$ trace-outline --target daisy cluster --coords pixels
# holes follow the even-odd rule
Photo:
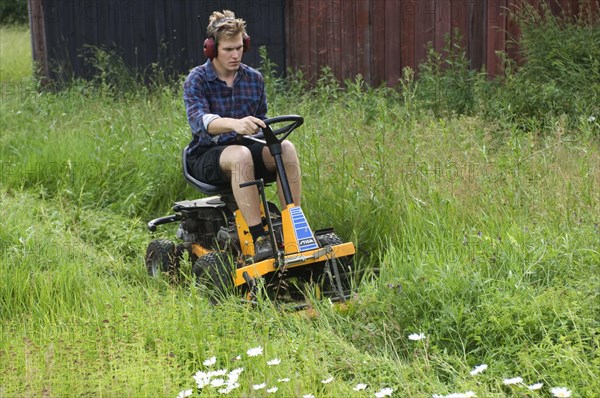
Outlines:
[[[525,385],[523,378],[516,376],[518,377],[507,378],[503,380],[503,384],[508,386],[511,385],[521,385],[526,386],[527,389],[531,391],[539,390],[543,388],[543,383],[540,382],[529,385]],[[465,391],[467,392],[453,393],[446,395],[433,394],[432,398],[471,398],[478,397],[474,391]],[[563,398],[572,396],[572,391],[565,387],[554,387],[550,389],[551,394],[555,397]],[[470,376],[475,376],[487,370],[489,365],[485,364],[481,364],[474,367],[470,372]],[[414,333],[407,336],[410,341],[418,341],[426,339],[425,333]]]
[[[212,389],[220,394],[225,395],[240,387],[238,380],[240,375],[244,370],[243,366],[230,371],[226,369],[199,371],[193,376],[199,392],[205,389]],[[516,385],[524,386],[531,391],[540,390],[545,386],[540,382],[527,385],[521,377],[517,377],[503,379],[503,384],[507,386]],[[478,395],[473,391],[466,391],[445,395],[433,394],[431,398],[474,398]],[[549,392],[555,397],[562,398],[571,397],[572,391],[565,387],[552,387]],[[276,385],[268,386],[266,382],[251,385],[254,391],[264,390],[269,394],[276,393],[280,388]],[[394,389],[386,387],[373,393],[375,398],[383,398],[392,396]],[[488,370],[488,364],[481,364],[474,367],[470,372],[470,376],[476,376]],[[247,350],[246,355],[250,357],[258,357],[263,355],[263,348],[259,346]],[[413,333],[407,336],[409,340],[417,342],[427,339],[425,333]],[[208,368],[213,367],[217,362],[216,356],[204,360],[203,365]],[[267,366],[272,367],[281,364],[281,359],[273,358],[265,362]],[[180,392],[177,398],[184,398],[189,397],[194,393],[191,388]],[[359,383],[352,389],[357,392],[367,390],[369,386],[364,383]],[[331,384],[335,379],[331,376],[321,380],[322,384]],[[291,378],[281,378],[277,380],[277,384],[289,382]],[[302,398],[316,398],[313,394],[309,393],[302,396]],[[243,356],[239,355],[234,359],[241,360]]]
[[[244,370],[243,366],[230,371],[226,369],[212,370],[213,369],[199,371],[193,376],[198,392],[209,390],[214,394],[216,392],[225,396],[240,387],[239,380],[240,375]],[[269,394],[275,394],[279,389],[278,385],[268,386],[266,382],[251,385],[253,391],[265,390]],[[391,396],[394,390],[388,386],[374,393],[374,398],[383,398]],[[263,348],[259,346],[247,350],[246,355],[249,357],[258,357],[263,355]],[[217,364],[217,358],[214,356],[203,361],[203,365],[207,368],[211,368]],[[194,392],[193,388],[180,391],[176,398],[186,398],[192,396]],[[265,362],[270,367],[279,365],[282,361],[278,358],[273,358]],[[360,383],[353,388],[354,391],[362,391],[368,389],[368,384]],[[321,380],[321,384],[330,384],[336,379],[331,376]],[[277,384],[290,382],[291,378],[278,378]],[[302,396],[302,398],[315,398],[315,395],[309,393]],[[241,360],[243,356],[239,355],[234,359]]]

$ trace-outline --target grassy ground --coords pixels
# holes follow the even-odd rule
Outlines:
[[[197,385],[192,376],[199,371],[244,368],[232,396],[369,396],[391,387],[393,396],[423,397],[472,392],[481,397],[550,396],[552,387],[566,387],[577,397],[592,397],[600,388],[598,296],[600,253],[600,150],[593,120],[578,130],[559,118],[548,132],[539,134],[474,115],[441,117],[381,89],[367,89],[357,82],[343,89],[325,78],[309,94],[271,92],[270,115],[299,113],[307,120],[292,138],[300,152],[304,177],[304,210],[314,229],[333,225],[342,237],[353,240],[361,251],[357,262],[368,269],[380,267],[379,277],[357,283],[358,296],[343,308],[316,301],[313,312],[284,313],[266,301],[260,308],[247,308],[232,297],[220,306],[212,306],[189,279],[177,285],[147,278],[143,265],[144,248],[153,237],[145,229],[146,220],[169,212],[171,202],[198,195],[182,181],[179,166],[180,151],[189,139],[179,87],[164,86],[117,94],[108,87],[78,83],[60,93],[38,92],[30,80],[27,32],[2,28],[0,128],[1,185],[0,192],[0,396],[174,396]],[[165,227],[157,236],[174,238],[174,229]],[[206,386],[201,394],[218,395],[218,387]],[[262,355],[251,356],[255,347],[262,347]],[[422,333],[423,339],[408,338]]]

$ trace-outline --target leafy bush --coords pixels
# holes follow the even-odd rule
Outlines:
[[[0,3],[0,24],[21,24],[28,23],[28,15],[27,0],[2,0]]]
[[[442,52],[437,52],[429,43],[426,61],[419,66],[419,72],[416,96],[421,105],[434,111],[435,114],[469,114],[473,111],[474,99],[473,91],[476,83],[484,76],[469,68],[469,61],[465,54],[464,50],[457,45],[462,40],[457,29],[452,36],[447,35],[445,39],[445,46]]]
[[[522,32],[519,43],[524,63],[517,67],[513,61],[507,60],[507,72],[505,77],[491,86],[481,87],[479,101],[483,114],[491,120],[499,119],[510,123],[514,123],[524,130],[546,129],[554,125],[557,118],[565,115],[570,125],[577,126],[582,119],[594,121],[600,114],[600,18],[585,10],[577,17],[555,16],[545,7],[538,11],[526,5],[516,17]]]

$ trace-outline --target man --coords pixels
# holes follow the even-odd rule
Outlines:
[[[198,180],[215,185],[230,183],[237,204],[249,228],[255,247],[254,261],[260,261],[272,255],[272,251],[261,217],[258,190],[256,186],[240,188],[240,184],[260,178],[273,179],[275,172],[275,163],[266,146],[237,137],[256,133],[264,126],[267,110],[267,103],[263,76],[256,70],[242,63],[243,52],[248,49],[250,37],[246,34],[244,19],[236,18],[232,11],[226,10],[222,12],[213,12],[209,19],[205,44],[205,55],[209,58],[206,63],[195,68],[190,72],[184,84],[184,99],[188,121],[192,131],[192,140],[188,147],[188,166],[192,175]],[[292,143],[286,140],[282,144],[282,156],[295,205],[300,205],[301,187],[301,177],[297,153]],[[278,180],[279,197],[285,207],[280,185]]]

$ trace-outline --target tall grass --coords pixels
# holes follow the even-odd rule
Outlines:
[[[147,219],[168,213],[173,201],[197,196],[180,177],[180,151],[190,139],[178,83],[146,87],[133,82],[134,90],[121,90],[110,69],[105,69],[107,79],[90,83],[76,81],[60,92],[39,91],[21,75],[2,75],[4,91],[0,105],[1,156],[0,279],[0,396],[172,396],[195,385],[192,377],[198,370],[245,368],[233,396],[264,396],[267,392],[252,387],[264,383],[281,396],[368,396],[384,387],[392,387],[396,396],[423,397],[470,391],[482,397],[548,396],[551,386],[565,386],[581,397],[593,396],[600,388],[598,361],[600,230],[600,154],[594,121],[573,124],[568,116],[544,115],[544,134],[524,129],[504,113],[493,122],[479,109],[476,95],[502,89],[463,70],[457,53],[454,72],[426,64],[417,81],[407,69],[398,89],[367,87],[360,77],[340,85],[326,69],[311,89],[298,73],[284,81],[272,77],[268,63],[262,65],[268,81],[270,115],[296,113],[305,116],[305,124],[291,137],[300,153],[304,180],[303,207],[313,229],[334,226],[340,235],[358,244],[358,264],[369,270],[378,268],[377,277],[357,281],[357,296],[341,307],[317,300],[309,312],[283,313],[265,299],[257,309],[241,305],[235,296],[213,307],[187,274],[179,284],[147,278],[142,262],[146,245],[153,237],[144,229]],[[167,226],[155,235],[174,240],[175,230]],[[246,350],[261,345],[262,356],[250,357]],[[481,375],[469,374],[479,364],[489,365]],[[504,379],[523,377],[522,384],[506,385]],[[526,385],[543,382],[541,391],[530,391]],[[423,341],[409,340],[412,333],[424,333]],[[358,383],[369,384],[366,391],[353,390]],[[212,368],[203,361],[214,356],[217,362]],[[217,395],[209,386],[201,394]],[[460,87],[465,77],[472,90]],[[280,365],[266,364],[277,357]]]
[[[2,40],[0,40],[0,81],[3,85],[17,82],[31,77],[32,73],[32,56],[29,31],[24,29],[19,26],[14,26],[0,26],[0,36],[2,36]],[[3,91],[8,90],[3,87]]]

